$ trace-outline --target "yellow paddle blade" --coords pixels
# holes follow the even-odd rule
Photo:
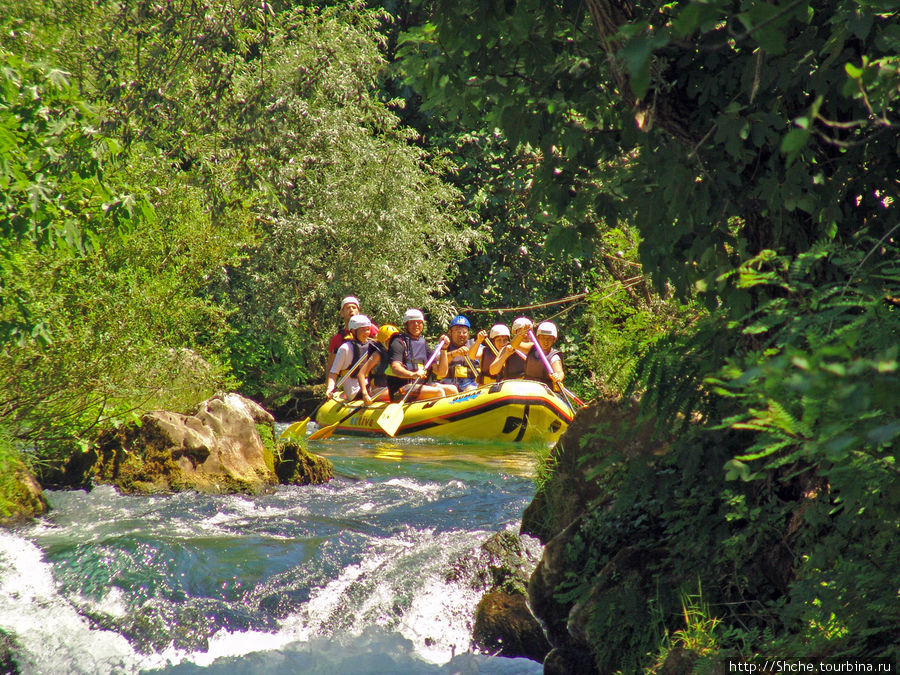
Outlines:
[[[310,434],[307,440],[311,440],[326,439],[330,437],[333,433],[335,429],[340,423],[340,421],[321,428]]]
[[[308,416],[307,418],[294,422],[282,431],[279,438],[290,439],[299,439],[305,437],[307,427],[309,420]]]
[[[388,404],[377,420],[377,424],[392,438],[396,433],[402,423],[404,416],[404,411],[402,405],[398,403]]]

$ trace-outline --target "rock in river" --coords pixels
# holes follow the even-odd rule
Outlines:
[[[195,413],[190,415],[167,411],[153,411],[142,416],[139,424],[132,423],[101,433],[94,451],[74,460],[88,466],[69,470],[76,474],[85,469],[94,482],[113,484],[125,493],[157,493],[191,489],[209,493],[230,492],[259,493],[277,483],[273,417],[258,404],[236,393],[227,393],[214,396],[202,402]],[[323,470],[312,482],[324,482],[332,476]]]

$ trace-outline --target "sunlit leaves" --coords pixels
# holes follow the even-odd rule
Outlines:
[[[0,205],[0,237],[15,239],[26,238],[40,245],[61,246],[75,253],[82,253],[90,243],[88,233],[110,224],[127,227],[134,214],[135,199],[127,194],[116,195],[116,185],[105,177],[105,164],[113,161],[118,153],[118,145],[98,135],[95,126],[97,119],[70,86],[68,75],[60,70],[44,71],[5,51],[0,51],[0,88],[4,92],[0,107]]]

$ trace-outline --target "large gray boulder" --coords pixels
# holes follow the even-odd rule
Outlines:
[[[236,393],[225,393],[214,396],[202,402],[195,413],[189,415],[167,411],[156,411],[143,415],[139,424],[130,424],[100,434],[96,449],[86,458],[89,477],[95,482],[112,484],[125,493],[158,493],[189,489],[211,493],[232,492],[259,493],[278,483],[275,467],[274,417],[258,404]],[[323,474],[322,479],[308,482],[322,482],[330,477]]]

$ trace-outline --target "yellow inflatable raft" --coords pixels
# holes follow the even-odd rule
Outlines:
[[[573,412],[566,402],[541,383],[528,380],[508,380],[484,386],[451,396],[407,403],[403,405],[404,415],[396,436],[416,436],[436,438],[523,442],[538,441],[553,442],[563,433],[573,418]],[[328,399],[316,412],[315,421],[321,427],[333,424],[344,418],[332,433],[340,435],[382,437],[387,435],[377,423],[378,417],[388,404],[379,401],[366,408],[361,401],[346,403]]]

